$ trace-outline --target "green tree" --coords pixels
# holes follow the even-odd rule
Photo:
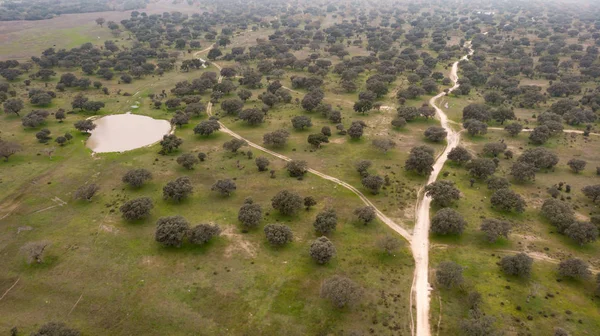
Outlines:
[[[507,188],[497,190],[491,197],[490,200],[493,207],[500,210],[505,211],[511,211],[513,210],[519,213],[525,211],[526,204],[524,200],[521,196],[515,192]]]
[[[328,299],[336,308],[343,308],[353,304],[359,300],[363,292],[359,285],[350,279],[342,276],[336,275],[325,280],[321,286],[321,297]]]
[[[215,191],[221,194],[222,195],[230,196],[232,192],[236,190],[237,189],[236,185],[234,181],[230,179],[223,179],[221,180],[217,180],[213,185],[211,188],[211,191]]]
[[[276,246],[282,246],[293,241],[293,234],[291,230],[288,226],[280,224],[269,224],[264,227],[264,232],[267,240],[271,245]]]
[[[575,278],[580,278],[585,279],[591,276],[591,272],[588,265],[582,260],[577,258],[572,258],[561,261],[558,267],[558,272],[562,277]]]
[[[146,169],[142,168],[134,169],[128,171],[124,174],[122,178],[122,182],[128,184],[132,187],[136,188],[140,188],[143,184],[152,179],[152,173]]]
[[[337,216],[336,212],[332,209],[327,209],[317,214],[316,218],[313,225],[317,233],[324,235],[332,232],[336,229],[337,223]]]
[[[157,221],[156,228],[155,237],[155,241],[165,246],[170,247],[180,247],[189,231],[189,224],[186,219],[181,216],[177,215],[177,216],[162,217]]]
[[[324,264],[328,262],[336,255],[336,251],[335,247],[331,241],[326,237],[322,236],[311,243],[309,251],[312,258],[319,264]]]
[[[163,198],[166,200],[173,200],[179,202],[187,197],[193,193],[193,185],[188,177],[180,177],[175,180],[168,182],[163,189]]]
[[[442,208],[434,215],[431,221],[431,232],[438,235],[458,235],[462,234],[467,223],[464,219],[461,214],[454,210],[450,208]]]
[[[444,261],[439,264],[436,269],[435,274],[437,283],[444,287],[450,288],[461,285],[463,282],[463,268],[459,265],[454,262],[450,261]]]
[[[128,201],[122,205],[119,209],[124,219],[131,221],[143,219],[149,216],[153,206],[152,200],[147,197],[141,197]]]
[[[247,199],[239,210],[238,215],[238,219],[246,229],[251,229],[257,227],[261,220],[263,216],[262,211],[262,207],[258,204],[254,203],[251,199]]]
[[[210,225],[212,224],[199,224],[189,230],[188,234],[189,238],[189,242],[196,245],[203,245],[207,243],[215,237],[218,237],[221,233],[221,228],[216,224]]]
[[[489,219],[484,219],[481,225],[480,230],[484,233],[486,240],[490,243],[497,242],[498,238],[503,237],[507,239],[509,234],[511,230],[511,226],[510,222],[496,219],[488,218]]]
[[[277,210],[284,215],[293,215],[299,211],[302,208],[303,202],[302,198],[297,194],[293,192],[286,190],[282,190],[273,197],[271,201],[272,203],[272,207]]]
[[[414,171],[421,175],[429,175],[433,169],[433,164],[435,161],[434,156],[434,151],[431,147],[427,146],[416,146],[411,149],[409,156],[405,163],[405,169],[409,171]]]
[[[533,259],[524,253],[519,253],[512,256],[506,256],[502,258],[500,262],[500,266],[505,274],[523,277],[527,277],[530,275],[533,262]]]
[[[460,199],[460,191],[455,187],[454,182],[447,180],[441,180],[433,182],[425,187],[425,193],[427,196],[432,198],[434,203],[442,207],[446,207],[450,205],[455,201]]]

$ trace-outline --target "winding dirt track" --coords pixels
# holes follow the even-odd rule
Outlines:
[[[430,210],[431,198],[423,194],[423,199],[416,205],[415,222],[411,247],[415,261],[415,270],[412,287],[411,306],[412,308],[412,295],[416,303],[416,335],[421,336],[431,336],[429,316],[430,304],[430,287],[428,279],[429,253],[429,236],[430,218],[429,214]],[[447,132],[447,145],[445,149],[438,157],[433,166],[433,170],[430,175],[427,184],[434,182],[437,178],[447,159],[447,154],[454,148],[458,146],[460,138],[460,133],[456,131],[451,127],[446,114],[436,105],[436,101],[447,94],[442,92],[429,100],[429,104],[435,109],[442,126]],[[459,87],[457,74],[459,60],[453,64],[450,75],[450,79],[454,82],[454,86],[448,91],[450,92]],[[469,53],[461,58],[461,60],[467,60],[473,53],[470,42],[466,42],[466,46],[470,49]],[[415,330],[412,330],[412,334],[415,335]]]
[[[582,134],[584,134],[584,131],[578,130],[566,129],[561,132],[565,133]],[[495,127],[488,127],[488,130],[499,130],[503,131],[504,129],[505,128]],[[531,132],[534,130],[532,129],[523,129],[522,132]],[[600,133],[589,133],[590,135],[599,136],[600,136]]]
[[[410,306],[413,307],[413,300],[416,301],[416,326],[411,312],[411,334],[419,336],[431,336],[431,331],[429,318],[430,302],[430,287],[428,278],[429,272],[429,250],[430,206],[432,200],[421,191],[422,198],[417,204],[415,210],[415,226],[412,234],[389,218],[383,213],[355,187],[339,179],[309,168],[308,172],[348,189],[358,196],[365,204],[374,208],[379,219],[399,234],[410,243],[415,263],[415,268],[410,299]],[[436,105],[437,100],[446,95],[446,92],[442,92],[430,99],[429,104],[434,108],[442,126],[447,132],[447,145],[445,149],[437,158],[433,166],[433,170],[427,182],[428,185],[436,180],[447,159],[448,153],[459,145],[460,139],[460,131],[455,131],[450,124],[458,124],[450,120],[441,108]],[[290,158],[267,149],[246,139],[229,129],[219,121],[222,131],[236,138],[244,140],[252,147],[285,161],[291,161]],[[458,88],[458,65],[460,61],[469,59],[474,53],[469,40],[465,45],[469,49],[469,53],[453,64],[449,77],[454,82],[454,86],[449,89],[448,93]],[[207,115],[212,116],[212,102],[207,104]],[[572,133],[583,134],[581,130],[564,130],[565,133]],[[548,261],[554,262],[556,261],[536,255],[533,258]],[[209,50],[212,46],[194,54],[195,57]],[[216,63],[211,63],[220,71],[221,67]],[[296,93],[300,92],[284,86],[288,90]],[[488,128],[492,130],[504,130],[501,128]],[[222,82],[222,76],[219,75],[218,81]],[[589,133],[593,135],[600,136],[600,133]]]
[[[343,181],[310,168],[309,167],[308,172],[327,180],[335,183],[351,191],[355,194],[367,205],[373,207],[378,218],[396,232],[409,242],[411,242],[411,234],[404,228],[393,221],[382,212],[360,191],[351,185]],[[220,127],[221,127],[220,131],[228,134],[238,139],[245,140],[248,144],[250,146],[263,152],[271,155],[285,161],[291,161],[291,158],[285,156],[265,148],[257,144],[252,142],[227,128],[224,124],[219,121]],[[213,104],[210,101],[207,105],[207,114],[212,117],[212,108]],[[212,63],[220,72],[221,68],[217,63],[213,62]],[[211,48],[195,53],[195,58],[199,54],[206,51]],[[218,82],[222,82],[222,76],[219,75]]]

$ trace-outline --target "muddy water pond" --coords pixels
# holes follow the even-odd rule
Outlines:
[[[151,117],[126,113],[127,114],[111,115],[102,117],[93,121],[97,128],[91,131],[91,135],[85,144],[95,153],[121,152],[135,149],[153,144],[161,140],[163,136],[171,131],[171,126],[169,122],[165,120],[158,120]]]

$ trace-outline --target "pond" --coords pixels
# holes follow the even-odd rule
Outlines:
[[[91,131],[91,135],[85,144],[95,153],[121,152],[143,147],[153,144],[161,140],[164,135],[168,134],[171,130],[171,124],[166,120],[158,120],[151,117],[126,113],[127,114],[111,115],[94,120],[96,128]]]

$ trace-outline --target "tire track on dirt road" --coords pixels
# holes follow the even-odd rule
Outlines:
[[[415,263],[415,268],[413,282],[411,290],[411,308],[413,297],[416,302],[416,331],[413,324],[411,331],[413,335],[422,336],[431,336],[431,330],[429,318],[430,302],[429,266],[429,238],[430,218],[429,213],[432,199],[428,196],[423,194],[422,199],[416,204],[415,224],[411,246]],[[453,148],[457,147],[460,141],[460,132],[453,129],[450,125],[449,119],[442,109],[436,105],[437,100],[446,95],[446,92],[442,92],[430,99],[429,104],[434,108],[442,126],[447,131],[447,145],[443,152],[438,156],[433,166],[433,170],[428,179],[427,184],[434,182],[437,178],[443,167],[447,159],[447,155]],[[474,52],[469,41],[465,45],[469,50],[468,54],[464,56],[458,61],[453,64],[449,78],[454,82],[454,86],[448,90],[449,93],[458,88],[458,65],[460,61],[468,59]]]

